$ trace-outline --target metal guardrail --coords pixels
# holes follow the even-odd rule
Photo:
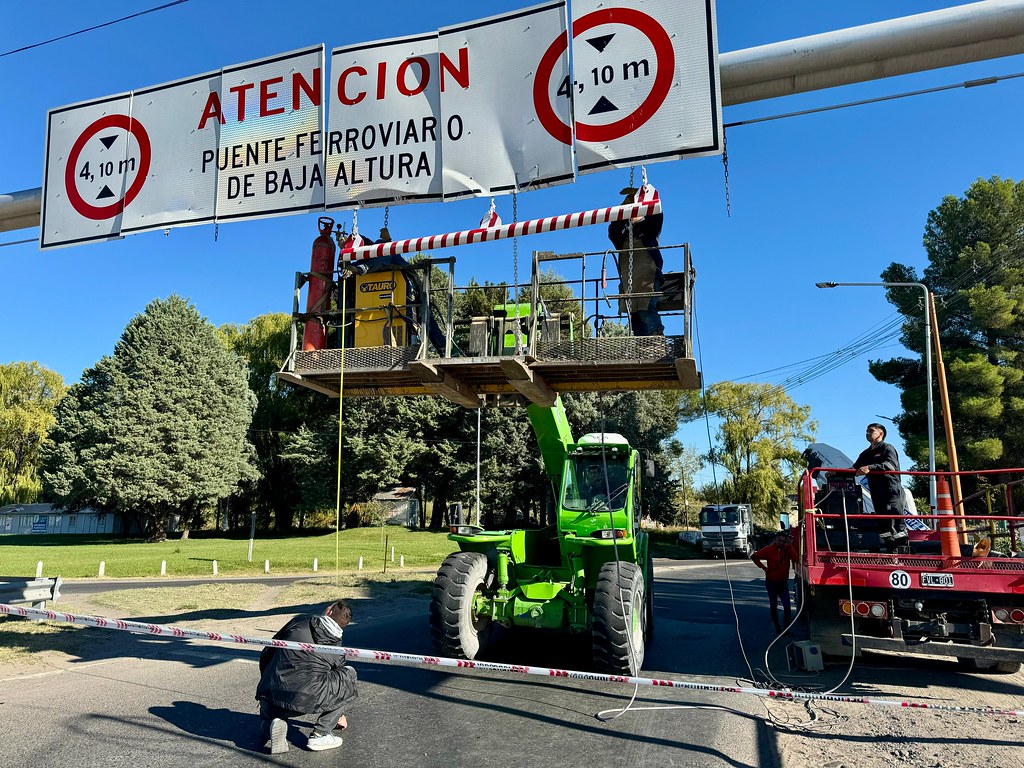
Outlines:
[[[0,576],[0,603],[11,604],[31,603],[33,608],[44,609],[47,601],[55,601],[59,600],[62,581],[59,576],[51,578],[24,578]]]

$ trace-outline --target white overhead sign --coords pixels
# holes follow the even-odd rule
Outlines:
[[[551,135],[537,120],[533,112],[533,70],[554,39],[562,40],[561,53],[551,62],[552,77],[568,77],[569,65],[566,7],[564,0],[439,30],[435,33],[338,48],[332,52],[327,165],[327,209],[455,199],[459,197],[497,194],[574,181],[572,146]],[[557,105],[558,119],[570,121],[570,103],[566,99]]]
[[[574,102],[577,162],[580,174],[624,166],[721,153],[722,123],[714,0],[573,0],[573,70],[576,77],[571,89]],[[568,128],[546,110],[546,103],[538,97],[538,115],[567,141]],[[567,81],[556,86],[549,80],[547,94],[552,101],[569,88]]]
[[[216,221],[235,220],[323,209],[324,197],[322,156],[323,46],[319,46],[137,91],[53,110],[49,113],[40,242],[42,249],[112,239],[128,233]]]
[[[52,110],[48,122],[40,244],[42,249],[116,238],[124,234],[169,227],[315,211],[432,201],[505,193],[570,182],[580,173],[721,152],[722,128],[714,0],[574,0],[571,41],[565,0],[555,1],[419,35],[342,47],[332,51],[330,79],[325,69],[323,45],[144,89]]]

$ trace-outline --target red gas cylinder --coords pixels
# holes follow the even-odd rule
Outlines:
[[[334,225],[334,221],[328,217],[321,217],[318,222],[319,236],[313,241],[310,272],[314,274],[308,279],[306,313],[327,310],[325,296],[327,289],[327,282],[324,278],[330,276],[333,270],[335,254],[335,243],[331,236]],[[324,326],[317,318],[310,318],[305,324],[302,349],[306,351],[325,349],[326,337]]]

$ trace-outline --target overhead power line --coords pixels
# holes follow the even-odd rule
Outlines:
[[[112,25],[158,11],[163,10],[189,1],[187,0],[174,0],[162,5],[117,19],[36,43],[0,53],[0,57],[3,57],[35,48],[91,31]]]

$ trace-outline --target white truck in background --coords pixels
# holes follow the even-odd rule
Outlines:
[[[702,551],[706,557],[718,557],[731,554],[737,554],[748,558],[754,551],[754,531],[752,510],[750,504],[724,504],[720,505],[707,505],[700,510],[699,517],[701,532],[699,543]]]

